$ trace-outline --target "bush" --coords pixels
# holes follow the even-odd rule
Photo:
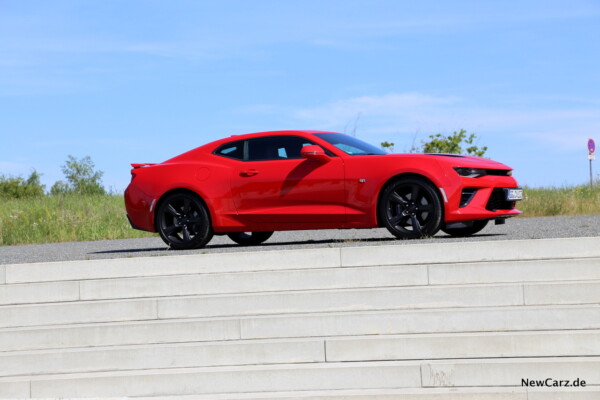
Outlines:
[[[44,187],[40,182],[40,174],[35,170],[33,170],[29,177],[25,179],[21,177],[7,177],[0,174],[0,197],[5,198],[19,199],[23,198],[40,197],[44,196]]]

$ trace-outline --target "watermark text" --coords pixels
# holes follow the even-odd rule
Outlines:
[[[560,380],[551,378],[541,379],[531,379],[523,378],[521,381],[521,386],[528,387],[586,387],[586,381],[582,379],[578,378],[571,380]]]

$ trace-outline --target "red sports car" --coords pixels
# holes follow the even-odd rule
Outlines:
[[[388,154],[376,147],[345,134],[314,131],[277,131],[234,136],[207,144],[158,164],[132,164],[132,180],[125,192],[125,202],[128,218],[134,228],[159,233],[162,239],[174,249],[199,248],[207,244],[214,234],[226,235],[239,244],[252,245],[264,242],[276,231],[290,230],[386,227],[396,238],[409,239],[434,235],[440,229],[450,235],[465,236],[479,232],[491,220],[501,224],[508,217],[520,214],[514,204],[523,197],[509,166],[487,159],[453,154]]]

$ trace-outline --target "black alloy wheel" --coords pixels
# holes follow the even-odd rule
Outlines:
[[[178,250],[191,249],[195,249],[203,247],[210,241],[213,235],[209,214],[205,206],[198,196],[190,193],[177,193],[170,195],[161,202],[156,214],[156,227],[163,241],[172,248]]]
[[[460,228],[448,228],[442,227],[441,230],[445,233],[449,235],[459,237],[463,237],[470,236],[480,231],[485,228],[489,221],[487,220],[474,220],[472,226]]]
[[[257,245],[262,243],[267,240],[272,236],[274,232],[270,231],[263,232],[242,232],[228,233],[227,235],[230,239],[239,244],[244,246],[248,246]]]
[[[436,188],[428,181],[415,177],[408,177],[395,180],[385,188],[382,194],[379,209],[381,219],[388,230],[396,237],[402,239],[411,239],[432,236],[439,231],[442,221],[442,204]]]

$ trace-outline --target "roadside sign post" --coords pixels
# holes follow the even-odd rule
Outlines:
[[[593,139],[589,139],[587,143],[588,151],[589,168],[590,172],[590,187],[594,186],[593,185],[592,162],[594,159],[595,161],[595,153],[594,155],[595,149],[595,143]]]

